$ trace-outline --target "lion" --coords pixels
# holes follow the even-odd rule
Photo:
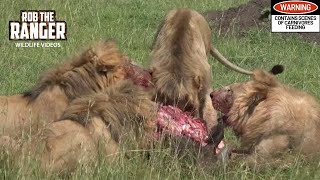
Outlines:
[[[59,120],[49,125],[44,131],[43,136],[45,144],[45,148],[41,158],[42,167],[46,170],[58,172],[69,172],[74,170],[80,164],[86,164],[93,163],[97,161],[98,154],[102,153],[105,158],[111,163],[120,154],[120,146],[124,144],[130,139],[135,140],[139,143],[139,147],[144,149],[150,147],[153,140],[153,136],[156,131],[155,121],[158,107],[158,104],[151,100],[150,94],[140,86],[135,85],[129,79],[118,83],[108,88],[105,92],[96,93],[73,100],[67,108]],[[99,147],[102,143],[102,152],[99,151]]]
[[[226,124],[232,128],[240,139],[241,144],[240,149],[233,151],[238,153],[241,152],[246,154],[249,165],[261,164],[263,159],[268,159],[282,155],[287,152],[296,153],[304,157],[309,158],[318,157],[320,150],[320,144],[317,142],[320,137],[320,106],[317,100],[309,94],[283,84],[272,74],[260,69],[253,71],[252,80],[244,83],[236,83],[211,92],[213,106],[224,114],[223,118]]]
[[[131,150],[148,151],[153,148],[153,145],[157,142],[161,143],[162,137],[167,137],[169,136],[190,139],[195,148],[207,147],[204,149],[213,155],[223,135],[217,134],[214,140],[210,139],[205,124],[201,119],[192,117],[189,113],[184,112],[176,107],[170,106],[164,106],[152,100],[152,94],[142,86],[137,86],[130,80],[125,80],[107,88],[105,92],[97,93],[74,99],[69,105],[63,114],[59,121],[51,123],[45,130],[39,139],[44,139],[45,147],[41,159],[42,167],[46,170],[57,172],[71,172],[80,165],[88,164],[96,162],[99,154],[106,158],[107,162],[113,163],[121,154],[127,155]],[[128,142],[132,144],[132,142],[138,146],[128,147]],[[120,151],[124,145],[127,152]]]
[[[141,80],[140,75],[145,74],[151,80],[150,74],[131,62],[129,58],[119,52],[115,42],[111,41],[100,42],[87,50],[79,56],[74,58],[70,61],[64,63],[44,74],[32,89],[24,93],[11,96],[0,96],[0,136],[15,138],[19,138],[25,134],[35,134],[46,124],[54,121],[60,118],[70,101],[76,98],[93,93],[102,92],[108,87],[119,81],[130,78],[134,80],[138,84],[145,84],[145,88],[149,88],[145,79]]]
[[[216,112],[212,106],[209,94],[209,87],[211,84],[211,68],[208,62],[208,55],[209,53],[220,62],[229,68],[241,73],[248,74],[252,74],[252,72],[243,69],[233,64],[229,61],[215,48],[211,44],[211,30],[207,22],[203,16],[194,10],[184,8],[172,10],[168,13],[161,24],[155,37],[150,55],[150,69],[152,73],[152,81],[154,85],[156,93],[155,101],[169,105],[175,105],[182,109],[193,113],[207,122],[209,129],[217,125],[217,117]]]

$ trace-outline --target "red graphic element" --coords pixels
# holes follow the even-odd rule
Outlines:
[[[278,3],[273,6],[273,9],[278,12],[288,14],[305,14],[313,12],[317,10],[318,8],[318,6],[314,3],[306,1],[284,1],[279,3]]]

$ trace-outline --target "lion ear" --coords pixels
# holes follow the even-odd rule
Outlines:
[[[106,54],[98,57],[95,61],[95,65],[97,69],[97,71],[102,73],[104,72],[108,72],[112,71],[117,67],[122,66],[124,65],[122,61],[121,60],[120,54]]]

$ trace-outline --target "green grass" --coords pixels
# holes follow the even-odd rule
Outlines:
[[[0,44],[0,94],[7,95],[23,92],[32,86],[43,71],[61,62],[84,49],[88,45],[98,40],[111,38],[117,40],[122,51],[142,64],[147,65],[151,44],[158,25],[167,11],[179,7],[189,7],[202,12],[210,10],[221,10],[247,2],[247,0],[203,0],[199,1],[191,0],[113,0],[101,1],[83,0],[77,1],[63,0],[51,1],[47,0],[39,1],[15,1],[3,0],[0,4],[0,36],[2,40]],[[70,179],[316,179],[320,179],[319,163],[308,163],[297,160],[286,169],[268,168],[258,172],[246,170],[239,161],[226,169],[216,164],[205,168],[185,158],[179,159],[171,155],[168,149],[163,149],[151,153],[151,160],[146,160],[137,153],[133,158],[129,159],[122,158],[119,162],[111,166],[102,161],[92,168],[85,167],[72,175]],[[232,61],[242,67],[249,69],[259,68],[268,69],[279,63],[285,65],[286,71],[278,77],[287,84],[311,93],[320,99],[319,85],[320,55],[320,49],[319,45],[304,42],[295,37],[287,37],[257,29],[253,29],[243,37],[222,37],[214,36],[213,41],[216,47]],[[13,42],[8,40],[8,21],[19,19],[20,10],[26,10],[51,9],[56,11],[57,19],[66,21],[68,25],[68,40],[61,42],[62,48],[16,48]],[[24,166],[12,163],[9,158],[2,157],[0,163],[0,177],[7,179],[41,179],[46,178],[53,179],[60,178],[56,175],[49,175],[41,173],[36,163],[31,160]],[[238,74],[227,69],[211,58],[210,62],[213,67],[213,86],[218,87],[235,82],[247,80],[247,76]],[[232,139],[235,138],[229,132],[227,138]]]

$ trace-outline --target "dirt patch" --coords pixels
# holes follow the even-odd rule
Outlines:
[[[213,22],[219,34],[224,36],[229,34],[244,35],[246,32],[254,27],[260,28],[264,28],[270,30],[271,30],[271,22],[268,16],[269,9],[271,6],[270,0],[252,0],[245,4],[238,7],[230,8],[224,11],[210,11],[206,13],[207,18]],[[290,34],[301,37],[305,40],[309,42],[313,42],[320,43],[320,33],[280,33],[286,35]]]

